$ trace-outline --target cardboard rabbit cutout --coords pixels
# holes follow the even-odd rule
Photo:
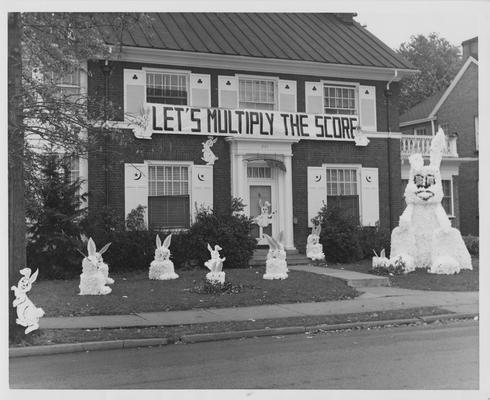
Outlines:
[[[215,161],[217,161],[218,157],[212,152],[211,147],[217,142],[218,138],[209,137],[207,141],[202,143],[203,147],[202,151],[203,155],[201,159],[206,162],[206,165],[214,165]]]
[[[164,238],[163,245],[158,234],[156,237],[156,246],[154,260],[151,262],[149,270],[149,279],[154,280],[169,280],[176,279],[180,276],[174,272],[174,264],[170,259],[171,253],[169,249],[171,242],[171,234]]]
[[[323,252],[323,246],[320,242],[321,225],[318,224],[313,227],[310,235],[308,236],[307,241],[306,253],[307,257],[315,261],[322,261],[326,258]]]
[[[223,263],[226,259],[225,257],[221,258],[219,252],[223,249],[219,245],[215,245],[214,251],[208,243],[207,247],[210,253],[211,257],[208,261],[205,262],[205,266],[211,271],[206,275],[206,280],[213,282],[218,282],[222,284],[225,282],[225,272],[222,271]]]
[[[284,279],[288,278],[288,270],[286,258],[286,252],[281,242],[282,238],[282,231],[278,237],[279,238],[275,239],[266,234],[263,235],[266,239],[269,245],[269,250],[267,255],[266,264],[266,272],[263,276],[263,278],[268,280],[279,279]]]
[[[80,283],[79,287],[80,291],[79,295],[105,295],[111,293],[112,289],[105,285],[114,283],[113,279],[108,277],[108,266],[103,262],[102,255],[109,248],[110,243],[107,244],[97,253],[95,242],[90,238],[87,244],[88,256],[85,257],[82,262],[82,273],[80,276]]]
[[[23,276],[19,281],[17,286],[12,286],[11,288],[14,292],[15,298],[13,301],[13,307],[17,307],[17,316],[16,323],[26,328],[25,331],[25,335],[39,328],[39,319],[44,316],[44,310],[35,306],[27,296],[27,292],[31,290],[33,284],[37,278],[39,271],[39,269],[31,275],[31,268],[25,268],[19,271]]]
[[[400,218],[399,226],[392,231],[391,244],[390,264],[401,261],[405,273],[420,268],[427,269],[429,273],[444,274],[452,274],[457,273],[462,269],[472,269],[471,258],[458,230],[451,227],[451,223],[441,203],[443,194],[440,171],[440,164],[445,143],[444,132],[440,128],[431,144],[430,165],[425,165],[421,154],[415,154],[410,157],[410,170],[409,181],[405,190],[405,198],[407,206]]]

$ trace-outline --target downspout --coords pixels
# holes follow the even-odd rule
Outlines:
[[[389,215],[389,222],[390,230],[393,228],[392,213],[391,174],[391,157],[390,152],[391,148],[390,143],[390,136],[388,133],[387,144],[387,156],[388,188],[388,197],[389,205],[388,209]],[[390,115],[389,111],[390,103],[389,98],[391,97],[392,93],[390,89],[391,84],[398,75],[398,71],[399,70],[395,69],[393,77],[387,82],[386,87],[384,92],[385,96],[386,114],[386,120],[387,132],[389,133],[391,132],[390,123]]]

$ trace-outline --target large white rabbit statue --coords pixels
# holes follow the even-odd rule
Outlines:
[[[219,252],[223,249],[218,245],[214,245],[214,251],[208,243],[207,248],[210,253],[211,257],[208,261],[205,262],[205,266],[211,271],[206,275],[206,280],[213,282],[218,282],[222,284],[225,282],[225,272],[222,271],[223,263],[226,259],[225,257],[221,258]]]
[[[110,243],[107,244],[97,253],[95,242],[90,238],[87,244],[88,256],[85,257],[82,262],[82,273],[80,276],[80,295],[105,295],[111,293],[112,289],[106,285],[114,282],[114,279],[108,277],[108,266],[103,262],[102,255],[109,247]]]
[[[31,275],[31,268],[23,268],[20,272],[23,276],[19,281],[17,286],[12,286],[11,288],[14,292],[15,298],[13,301],[13,307],[17,307],[17,316],[16,323],[26,328],[24,333],[26,334],[39,328],[39,319],[44,316],[44,310],[35,306],[27,296],[27,292],[31,290],[33,284],[37,278],[39,271],[39,269]]]
[[[427,269],[429,273],[442,274],[454,274],[463,269],[472,269],[471,257],[462,239],[460,232],[451,226],[451,223],[441,203],[443,196],[440,169],[442,154],[446,142],[443,130],[439,129],[431,144],[430,159],[430,165],[425,165],[421,154],[414,154],[409,159],[411,168],[409,175],[409,180],[405,190],[405,199],[407,206],[400,218],[399,226],[392,231],[391,240],[390,265],[400,261],[405,273],[419,268]]]
[[[315,261],[321,261],[325,259],[325,256],[323,252],[323,246],[320,242],[321,224],[317,224],[313,226],[311,234],[308,236],[307,241],[306,253],[307,257]]]
[[[180,276],[174,272],[174,265],[170,258],[171,253],[170,252],[169,247],[171,243],[171,234],[164,238],[163,245],[158,234],[156,237],[156,243],[155,256],[153,261],[151,262],[149,270],[149,279],[154,280],[169,280],[176,279]]]
[[[263,234],[267,241],[269,245],[269,250],[267,255],[266,264],[266,272],[263,276],[263,278],[268,280],[279,279],[284,279],[288,278],[288,270],[286,258],[286,252],[281,242],[282,240],[282,231],[276,240],[275,239],[266,234]]]

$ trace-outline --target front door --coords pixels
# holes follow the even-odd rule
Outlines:
[[[264,163],[249,163],[247,169],[249,214],[255,221],[252,227],[252,234],[257,240],[259,245],[265,245],[269,243],[262,236],[264,233],[274,237],[277,236],[277,208],[278,203],[277,182],[275,170]]]

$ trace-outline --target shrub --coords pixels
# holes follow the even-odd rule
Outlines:
[[[362,259],[370,259],[374,255],[373,250],[378,251],[381,249],[387,249],[389,252],[390,246],[391,232],[387,229],[383,229],[378,226],[372,227],[367,226],[365,227],[360,227],[358,231],[359,242],[362,250]]]
[[[477,256],[479,255],[479,238],[478,236],[466,235],[468,236],[463,236],[463,239],[466,246],[470,254]]]
[[[362,259],[363,255],[363,251],[360,244],[359,237],[359,228],[356,219],[345,214],[343,210],[337,207],[331,207],[323,206],[315,220],[316,223],[320,223],[322,228],[320,238],[327,261],[332,262],[350,262]]]
[[[136,208],[131,210],[126,219],[126,228],[130,231],[141,231],[147,229],[144,219],[145,213],[145,207],[139,204]]]

